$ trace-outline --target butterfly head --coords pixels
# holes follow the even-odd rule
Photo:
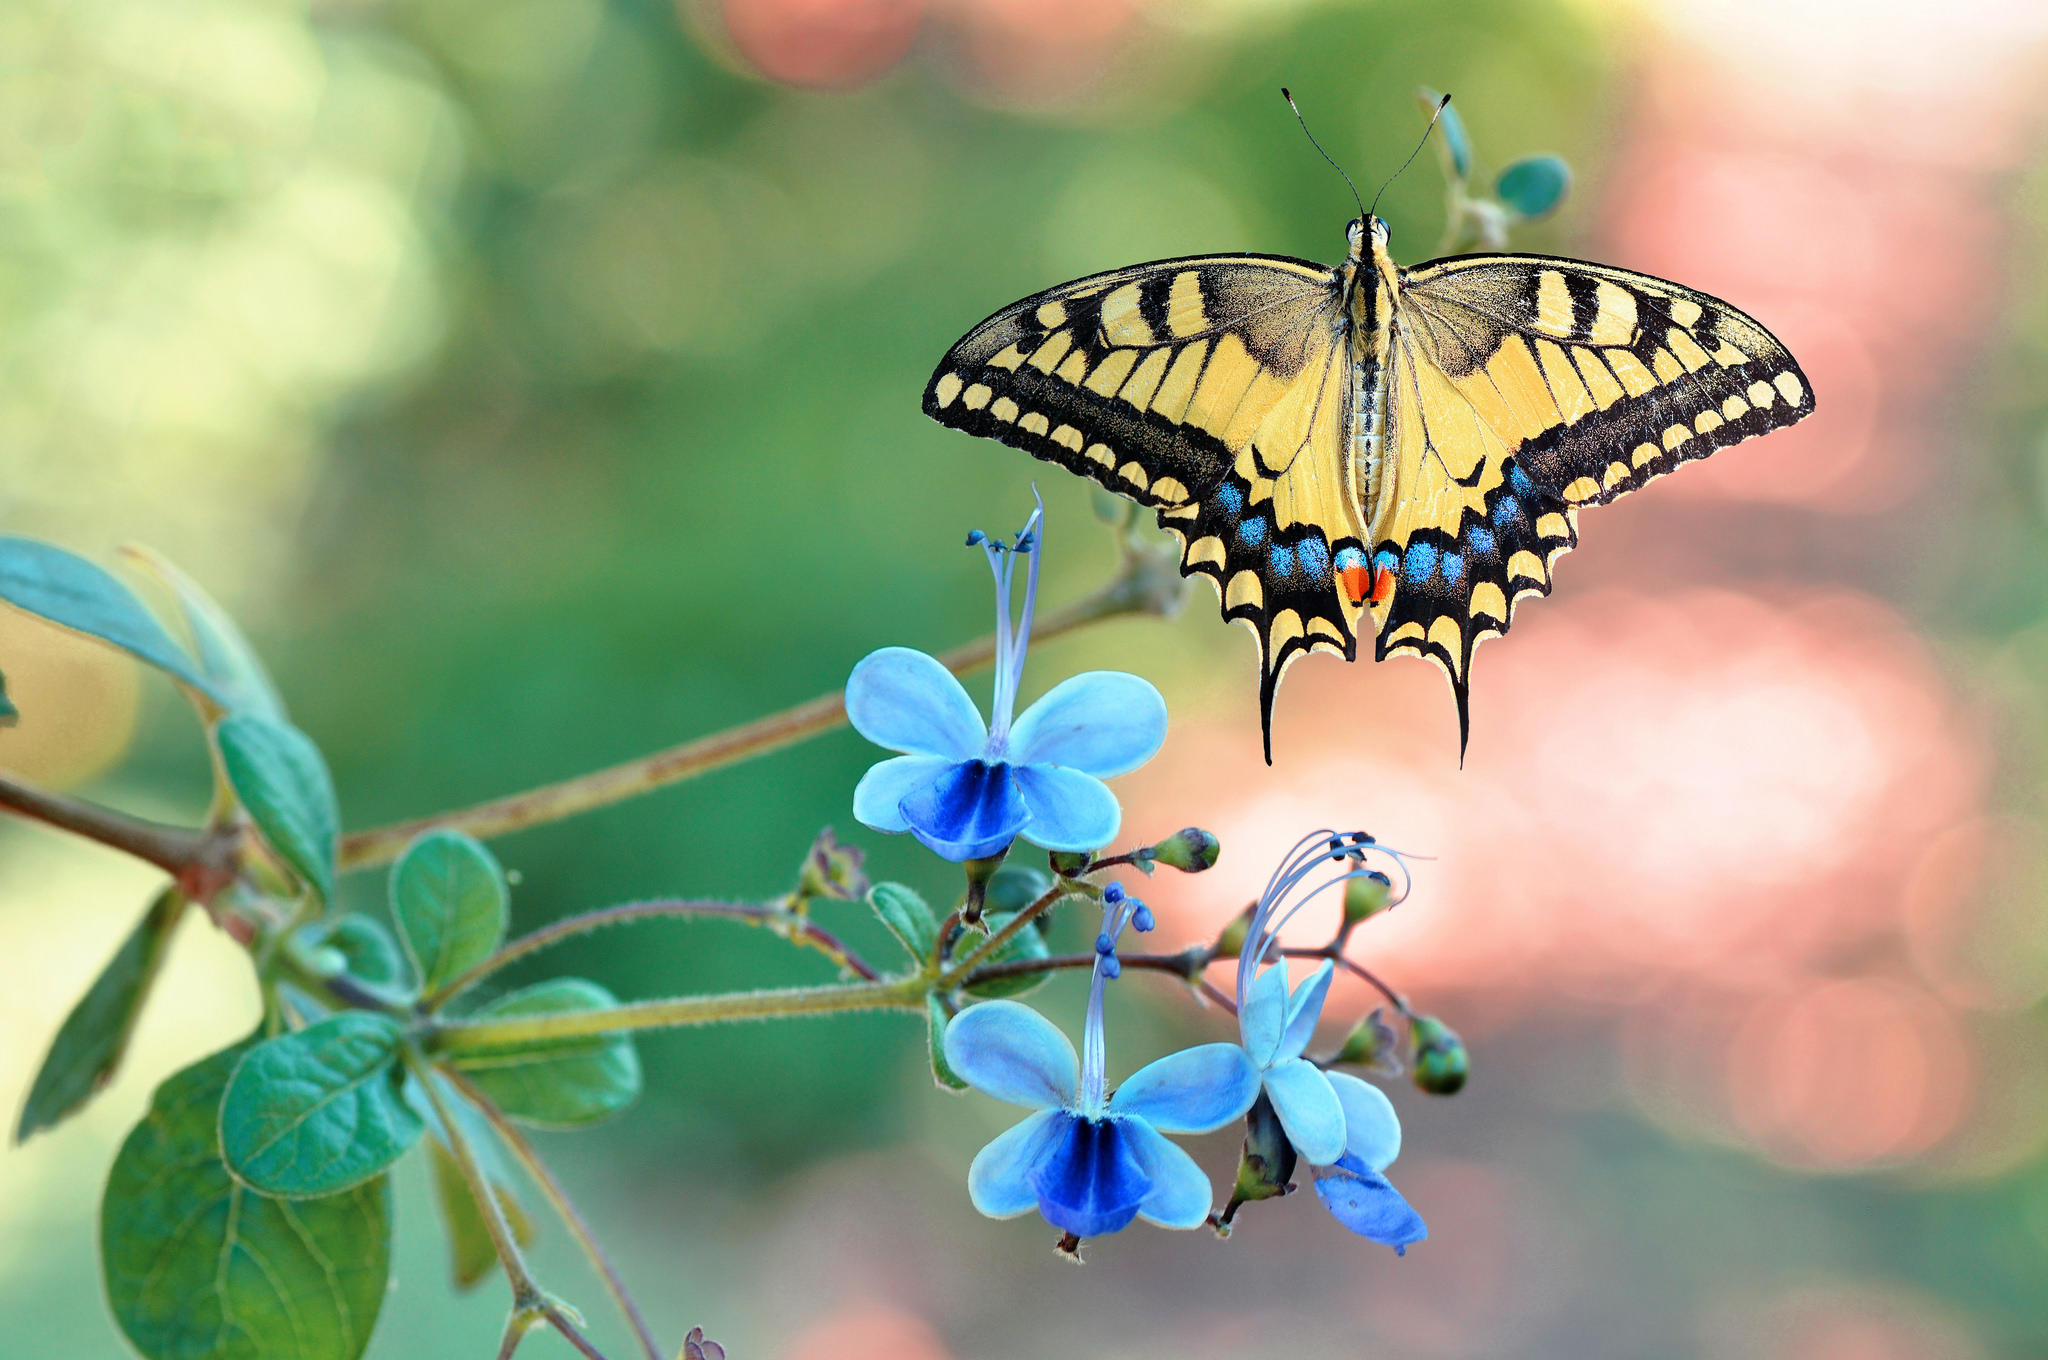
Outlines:
[[[1350,221],[1347,230],[1347,241],[1350,260],[1356,264],[1371,260],[1383,269],[1387,267],[1387,251],[1390,238],[1390,230],[1385,220],[1372,213],[1367,213]]]

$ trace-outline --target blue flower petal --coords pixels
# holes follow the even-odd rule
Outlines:
[[[1170,1133],[1207,1133],[1245,1115],[1258,1095],[1262,1075],[1240,1045],[1214,1042],[1167,1055],[1141,1068],[1119,1087],[1107,1106],[1113,1114],[1145,1120],[1160,1131]]]
[[[865,773],[854,791],[853,809],[856,819],[873,830],[890,833],[901,833],[911,829],[899,806],[910,794],[933,783],[957,763],[947,758],[936,756],[899,756],[877,763]]]
[[[1089,1119],[1064,1110],[1053,1112],[1047,1144],[1029,1173],[1041,1214],[1055,1226],[1083,1238],[1110,1234],[1128,1225],[1153,1189],[1153,1181],[1138,1156],[1131,1130],[1136,1122],[1117,1119]]]
[[[1074,1102],[1078,1080],[1078,1062],[1073,1046],[1063,1033],[1033,1009],[1015,1001],[995,1000],[971,1006],[956,1016],[946,1028],[943,1045],[948,1064],[974,1088],[1002,1100],[1036,1108],[1064,1107]]]
[[[1244,1047],[1254,1062],[1262,1068],[1271,1065],[1285,1028],[1288,1004],[1288,981],[1286,960],[1281,959],[1258,974],[1247,987],[1240,1015],[1240,1029]],[[1247,961],[1240,960],[1240,967],[1249,966]]]
[[[906,647],[885,647],[869,654],[854,667],[845,689],[845,706],[850,724],[872,743],[908,754],[944,756],[959,761],[984,755],[988,733],[977,709],[957,679],[932,656]]]
[[[985,1145],[973,1160],[967,1176],[971,1202],[980,1213],[991,1218],[1010,1218],[1030,1211],[1037,1207],[1037,1194],[1030,1184],[1030,1171],[1042,1157],[1051,1138],[1058,1130],[1055,1123],[1062,1111],[1049,1109],[1034,1113]]]
[[[1147,762],[1162,746],[1169,721],[1165,702],[1156,687],[1140,677],[1123,672],[1095,671],[1075,675],[1055,686],[1027,709],[1012,726],[1008,747],[1009,757],[1019,764],[1053,764],[1104,779],[1126,773]]]
[[[1303,1160],[1316,1165],[1334,1164],[1344,1155],[1346,1130],[1345,1111],[1324,1073],[1307,1060],[1299,1058],[1272,1066],[1264,1073],[1264,1088],[1289,1139]]]
[[[1427,1238],[1427,1227],[1420,1216],[1383,1176],[1348,1156],[1333,1169],[1315,1180],[1317,1195],[1341,1223],[1355,1233],[1394,1248],[1398,1254],[1405,1254],[1406,1245]]]
[[[1033,817],[1009,767],[975,759],[952,764],[929,783],[913,789],[899,804],[901,816],[917,839],[940,856],[956,862],[992,856],[1008,846]]]
[[[1345,1147],[1346,1159],[1354,1158],[1371,1171],[1381,1172],[1396,1159],[1400,1150],[1402,1134],[1398,1117],[1391,1102],[1380,1088],[1349,1074],[1330,1072],[1324,1074],[1343,1108],[1346,1126]]]
[[[1029,820],[1022,833],[1026,839],[1047,849],[1076,852],[1093,851],[1114,841],[1122,817],[1116,798],[1098,778],[1076,771],[1042,764],[1012,766],[1011,772],[1022,793]]]
[[[1137,1210],[1142,1217],[1164,1228],[1189,1229],[1203,1225],[1210,1211],[1213,1193],[1210,1182],[1191,1156],[1142,1119],[1122,1121],[1137,1156],[1153,1183]]]
[[[1312,1038],[1323,1008],[1334,970],[1334,962],[1326,959],[1319,968],[1294,991],[1287,1008],[1286,1024],[1275,1050],[1273,1061],[1282,1062],[1299,1058]]]

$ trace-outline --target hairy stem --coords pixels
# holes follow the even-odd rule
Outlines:
[[[760,719],[612,767],[462,809],[344,836],[340,848],[340,866],[348,870],[390,862],[413,838],[431,829],[452,828],[485,838],[565,818],[625,800],[834,730],[846,721],[843,691],[833,692]],[[1140,613],[1170,615],[1180,606],[1182,584],[1170,559],[1156,551],[1126,548],[1119,574],[1102,589],[1038,620],[1033,637],[1041,641],[1117,615]],[[940,661],[956,673],[986,666],[994,656],[995,640],[989,637],[942,654]]]
[[[540,1189],[602,1278],[619,1309],[636,1334],[649,1360],[666,1360],[644,1316],[609,1257],[561,1184],[521,1130],[480,1090],[458,1071],[442,1068],[443,1074],[487,1121]]]
[[[100,805],[0,776],[0,808],[123,851],[168,872],[184,884],[190,881],[201,890],[187,895],[210,899],[213,890],[232,876],[232,838],[135,818]]]
[[[591,1010],[487,1019],[445,1020],[426,1037],[437,1056],[650,1029],[884,1009],[921,1010],[928,980],[914,976],[820,987],[776,989],[751,992],[656,999]]]
[[[575,935],[637,920],[718,916],[789,931],[793,942],[816,948],[839,965],[872,982],[879,976],[873,967],[830,932],[780,905],[681,899],[656,899],[615,905],[561,919],[502,946],[496,953],[442,986],[424,1000],[428,1009],[435,1009],[483,979],[518,960]]]

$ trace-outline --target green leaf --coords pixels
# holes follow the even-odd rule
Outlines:
[[[990,912],[1003,911],[1015,912],[1029,906],[1052,888],[1054,878],[1046,869],[1012,860],[1006,862],[995,870],[985,888],[985,906]]]
[[[621,1034],[524,1043],[499,1049],[462,1050],[454,1064],[508,1116],[541,1127],[572,1128],[601,1120],[628,1106],[640,1092],[641,1070],[631,1038]],[[473,1019],[522,1017],[609,1008],[618,1004],[610,992],[595,983],[575,978],[556,978],[510,994],[474,1011]]]
[[[0,674],[0,728],[12,727],[18,724],[20,713],[6,694],[4,674]]]
[[[293,1197],[333,1194],[378,1174],[412,1145],[424,1127],[420,1116],[403,1097],[398,1069],[403,1033],[395,1019],[374,1012],[350,1011],[333,1015],[305,1029],[254,1046],[235,1070],[220,1111],[220,1148],[231,1170],[250,1186],[266,1194]]]
[[[225,705],[225,700],[132,591],[99,566],[54,545],[20,537],[0,536],[0,600],[53,622],[112,645],[190,685]]]
[[[1035,924],[1026,927],[984,962],[993,963],[1027,959],[1043,959],[1050,955],[1043,936]],[[1000,998],[1021,995],[1037,988],[1047,980],[1048,973],[1038,972],[984,981],[967,988],[968,993],[978,998]],[[991,933],[999,932],[1016,914],[1011,913],[989,913],[987,920]],[[959,952],[963,947],[956,943],[954,951]]]
[[[124,1055],[148,993],[156,977],[188,899],[174,889],[164,889],[64,1021],[27,1097],[15,1134],[16,1143],[58,1123],[84,1106],[111,1078]]]
[[[942,1088],[957,1091],[968,1089],[969,1083],[952,1069],[944,1054],[943,1039],[950,1018],[944,1005],[936,994],[928,993],[926,999],[928,1030],[928,1059],[935,1083]]]
[[[937,921],[930,908],[916,891],[903,884],[885,882],[874,885],[866,899],[873,911],[920,967],[932,958],[937,935]]]
[[[177,599],[202,670],[227,711],[253,714],[279,723],[287,721],[286,709],[268,672],[236,622],[204,589],[158,552],[140,545],[127,545],[121,552],[161,580]]]
[[[322,941],[323,945],[337,950],[346,962],[347,973],[357,980],[381,987],[401,988],[407,982],[407,965],[398,943],[388,928],[374,917],[354,912],[339,916]]]
[[[1502,171],[1496,183],[1496,196],[1510,209],[1525,219],[1539,218],[1555,210],[1565,197],[1571,182],[1571,173],[1566,162],[1556,155],[1539,155],[1516,161]]]
[[[436,1199],[449,1240],[453,1280],[458,1291],[473,1288],[500,1263],[485,1219],[452,1152],[444,1146],[440,1129],[435,1130],[435,1140],[429,1143]],[[535,1238],[535,1227],[501,1172],[484,1154],[494,1136],[478,1121],[464,1119],[463,1135],[482,1165],[484,1176],[519,1246],[530,1246]]]
[[[327,901],[332,901],[340,819],[331,777],[317,746],[296,728],[244,713],[224,718],[214,729],[230,787],[274,851]]]
[[[101,1255],[108,1300],[122,1331],[147,1360],[352,1360],[363,1354],[387,1291],[390,1263],[389,1178],[367,1181],[343,1195],[285,1202],[261,1196],[232,1178],[219,1156],[216,1126],[225,1086],[246,1045],[221,1052],[169,1078],[154,1094],[148,1114],[125,1141],[110,1172],[101,1209]]]
[[[430,991],[454,979],[489,957],[505,936],[508,920],[508,890],[499,864],[482,844],[461,832],[442,830],[427,833],[411,843],[396,864],[390,882],[393,915],[423,987]]]

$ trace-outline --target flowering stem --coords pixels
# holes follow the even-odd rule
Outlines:
[[[971,986],[995,979],[1021,977],[1055,970],[1091,968],[1097,956],[1089,953],[994,961],[977,967],[963,981],[963,985]],[[1123,967],[1170,973],[1190,983],[1197,982],[1210,960],[1206,948],[1198,946],[1175,954],[1140,954],[1118,952],[1117,959]]]
[[[590,1010],[486,1019],[444,1020],[426,1036],[429,1047],[437,1055],[663,1028],[882,1009],[921,1010],[929,982],[920,975],[858,983],[701,996],[662,998]]]
[[[1067,897],[1100,897],[1100,890],[1092,885],[1064,879],[1057,882],[1039,898],[1018,912],[1011,920],[947,969],[934,984],[934,990],[948,991],[958,986],[979,965],[999,951],[1042,914]]]
[[[758,904],[703,900],[657,899],[616,905],[563,918],[502,946],[497,952],[430,994],[423,1003],[431,1010],[517,960],[578,934],[638,920],[672,917],[718,916],[789,931],[793,942],[814,947],[841,966],[872,982],[880,975],[832,933],[779,904]]]
[[[846,722],[843,690],[827,694],[772,715],[612,767],[462,809],[356,833],[342,838],[338,863],[345,870],[391,862],[416,836],[430,830],[452,827],[483,839],[562,819],[625,800],[829,732]],[[1179,607],[1182,582],[1162,553],[1126,547],[1119,574],[1101,589],[1039,620],[1034,629],[1041,641],[1121,614],[1144,613],[1167,616]],[[989,637],[946,652],[938,659],[956,674],[986,666],[995,656],[996,639]]]
[[[561,1184],[520,1129],[508,1119],[498,1107],[460,1071],[443,1068],[442,1073],[482,1115],[535,1182],[605,1282],[621,1312],[635,1332],[649,1360],[666,1360],[649,1326],[620,1275]]]

